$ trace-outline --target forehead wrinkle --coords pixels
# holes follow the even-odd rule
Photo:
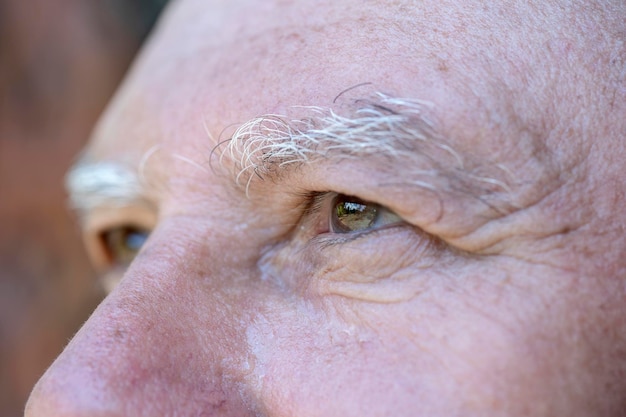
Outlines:
[[[69,197],[70,206],[82,216],[99,207],[120,207],[129,205],[141,199],[143,195],[143,188],[138,173],[119,163],[110,161],[96,162],[80,161],[69,170],[66,176],[65,184]]]

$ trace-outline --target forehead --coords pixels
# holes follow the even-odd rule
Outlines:
[[[402,14],[405,7],[373,2],[321,2],[247,1],[209,2],[193,0],[181,0],[173,4],[125,83],[95,135],[94,152],[104,156],[120,147],[145,149],[147,142],[158,143],[168,140],[187,143],[198,137],[206,138],[205,126],[216,137],[228,126],[262,114],[283,112],[285,108],[295,105],[329,105],[339,92],[358,83],[369,82],[391,92],[402,91],[404,96],[435,96],[445,76],[441,61],[459,53],[459,48],[441,49],[442,37],[433,42],[433,27],[423,15],[420,22],[414,12],[409,19]]]
[[[543,9],[558,8],[562,14],[543,13],[540,22],[530,2],[499,4],[479,2],[358,2],[222,1],[180,0],[172,4],[95,133],[89,153],[98,159],[128,159],[134,166],[155,145],[189,155],[210,151],[229,128],[263,114],[281,114],[293,106],[331,106],[338,93],[357,84],[368,83],[383,92],[432,102],[440,115],[437,119],[441,129],[454,138],[460,130],[466,147],[506,148],[507,137],[516,136],[520,125],[550,130],[556,122],[548,113],[536,111],[537,103],[543,107],[571,84],[566,82],[548,82],[551,67],[558,61],[573,28],[545,21],[565,14],[556,5],[542,4]],[[561,27],[553,33],[535,30],[539,27]],[[549,137],[547,132],[530,132],[534,135]]]

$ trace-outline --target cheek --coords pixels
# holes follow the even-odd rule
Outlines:
[[[412,317],[410,304],[395,306],[352,302],[335,296],[335,300],[293,304],[290,308],[275,309],[267,315],[259,315],[247,329],[247,339],[252,358],[252,371],[247,380],[266,408],[281,416],[346,415],[432,415],[463,409],[464,399],[460,397],[461,375],[455,373],[478,357],[463,358],[441,340],[437,340],[426,330],[423,322],[416,325],[413,321],[427,318]]]
[[[549,277],[535,278],[522,275],[507,277],[527,284],[518,287],[483,268],[483,275],[459,274],[452,278],[441,275],[438,282],[431,282],[430,290],[408,301],[393,303],[365,302],[338,296],[325,296],[287,303],[279,298],[274,306],[255,316],[245,333],[254,368],[247,380],[268,409],[280,410],[279,415],[418,415],[485,415],[494,412],[541,414],[542,410],[569,411],[575,401],[560,394],[563,382],[570,383],[564,376],[564,369],[581,369],[573,357],[567,337],[558,326],[568,326],[568,317],[563,314],[572,304],[558,303],[559,289],[535,286]]]
[[[349,415],[404,415],[415,406],[415,393],[419,391],[414,372],[416,365],[410,362],[416,353],[412,346],[402,346],[400,335],[392,336],[375,330],[362,327],[362,324],[309,304],[300,303],[270,316],[258,316],[247,332],[249,349],[253,353],[255,366],[249,382],[263,403],[278,416]]]

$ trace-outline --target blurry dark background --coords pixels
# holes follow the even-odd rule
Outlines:
[[[150,30],[167,0],[0,0],[0,417],[22,416],[25,401],[33,385],[101,299],[102,294],[85,255],[76,223],[67,208],[63,182],[64,173],[86,140],[94,124]]]

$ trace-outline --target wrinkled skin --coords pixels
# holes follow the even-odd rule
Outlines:
[[[173,4],[94,134],[85,158],[91,161],[116,161],[143,171],[145,188],[159,215],[150,237],[121,280],[36,386],[25,412],[29,416],[269,415],[273,416],[618,416],[626,414],[626,240],[624,236],[626,192],[625,3],[616,1],[486,2],[470,1],[368,2],[215,1],[183,0]],[[230,126],[263,114],[284,113],[293,106],[334,107],[374,91],[432,102],[429,117],[469,172],[506,179],[506,187],[492,182],[493,202],[478,198],[476,189],[445,186],[450,178],[433,178],[431,189],[402,183],[419,165],[373,157],[321,161],[270,180],[253,179],[248,191],[234,184],[228,159],[210,164],[212,150]],[[398,214],[404,221],[341,240],[314,226],[327,222],[329,209],[302,211],[302,196],[314,191],[333,191],[379,204]],[[351,90],[332,102],[345,89],[365,82],[370,84]]]

